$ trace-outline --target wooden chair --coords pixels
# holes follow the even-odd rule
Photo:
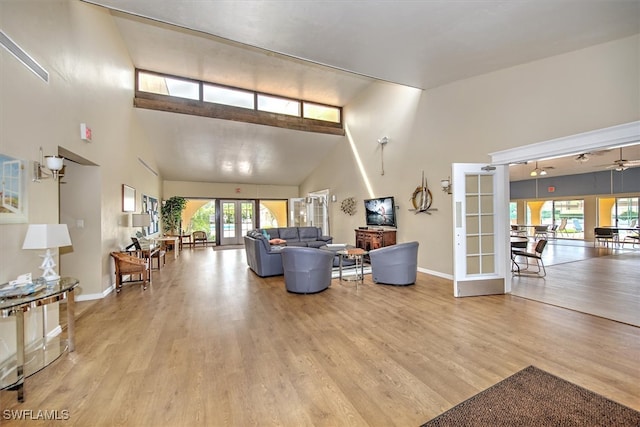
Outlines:
[[[512,262],[517,266],[515,273],[519,275],[524,274],[534,274],[543,277],[546,275],[546,270],[542,258],[542,253],[547,243],[548,240],[542,239],[537,242],[535,247],[534,252],[528,252],[525,250],[512,250],[512,256],[513,254]],[[528,270],[529,266],[529,259],[535,259],[538,269],[537,271],[531,272]],[[523,257],[526,259],[527,267],[523,269],[516,262],[516,257]]]
[[[142,255],[142,257],[146,258],[150,260],[150,268],[153,268],[153,264],[152,260],[157,259],[158,270],[162,269],[160,261],[162,260],[162,265],[165,265],[166,261],[166,251],[162,249],[158,248],[143,248],[139,240],[135,237],[131,237],[134,246],[137,252]]]
[[[206,233],[203,231],[194,231],[192,234],[192,241],[193,247],[196,247],[198,243],[202,243],[201,244],[206,247],[207,246],[208,240]]]
[[[149,263],[149,259],[142,258],[120,252],[110,252],[115,264],[116,286],[116,293],[120,292],[123,283],[137,282],[141,282],[144,291],[145,289],[146,291],[147,285],[151,283],[151,271]],[[123,276],[129,276],[129,280],[124,280]],[[137,280],[132,277],[134,276],[139,276]]]

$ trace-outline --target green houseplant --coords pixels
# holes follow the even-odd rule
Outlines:
[[[161,214],[164,233],[178,234],[180,230],[182,212],[185,208],[187,202],[185,198],[177,196],[173,196],[164,202],[161,208]]]

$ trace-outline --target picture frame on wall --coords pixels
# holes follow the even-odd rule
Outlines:
[[[122,212],[135,212],[136,196],[136,190],[133,188],[123,183],[122,188]]]
[[[157,198],[142,194],[142,212],[149,213],[151,220],[150,226],[146,228],[147,236],[159,232],[159,203]]]
[[[26,182],[27,170],[27,161],[19,159],[0,153],[0,192],[0,224],[21,223],[28,223],[27,200],[28,202],[27,191],[28,186]]]

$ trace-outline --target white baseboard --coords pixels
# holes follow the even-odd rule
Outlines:
[[[422,268],[418,268],[418,271],[427,274],[446,279],[451,280],[453,280],[453,275],[449,274],[442,273],[437,271],[430,270]]]
[[[75,301],[87,301],[100,299],[104,298],[109,294],[114,291],[115,287],[115,284],[112,284],[109,288],[105,289],[102,293],[76,295],[75,297]]]

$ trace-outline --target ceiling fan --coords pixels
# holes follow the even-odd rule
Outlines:
[[[591,153],[582,153],[580,154],[574,158],[575,161],[579,163],[583,163],[587,162],[590,158]]]
[[[629,168],[636,167],[640,166],[640,160],[627,160],[622,158],[622,146],[620,149],[620,155],[619,159],[614,161],[611,165],[607,166],[607,169],[613,169],[616,171],[623,171]]]

